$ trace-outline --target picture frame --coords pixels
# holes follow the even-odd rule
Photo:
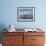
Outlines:
[[[17,21],[22,22],[34,22],[35,20],[35,7],[18,7],[17,10]]]

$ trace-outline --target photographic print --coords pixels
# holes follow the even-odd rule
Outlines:
[[[35,7],[18,7],[17,10],[17,20],[23,22],[21,21],[26,22],[34,22],[35,20]]]

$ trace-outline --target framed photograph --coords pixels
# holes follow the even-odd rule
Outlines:
[[[35,20],[35,7],[18,7],[17,10],[17,21],[24,22],[34,22]]]

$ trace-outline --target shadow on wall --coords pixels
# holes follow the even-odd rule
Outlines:
[[[4,35],[1,33],[7,31],[3,29],[6,27],[5,26],[4,24],[0,24],[0,43],[2,43],[2,36]]]

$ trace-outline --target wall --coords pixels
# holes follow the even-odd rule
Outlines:
[[[46,1],[42,1],[42,3],[40,0],[36,1],[38,0],[19,0],[21,1],[17,0],[2,0],[1,3],[2,7],[1,5],[1,13],[0,17],[1,15],[0,19],[0,23],[2,23],[6,25],[6,26],[10,24],[16,25],[14,26],[17,28],[24,28],[35,27],[39,27],[39,26],[43,27],[41,26],[45,27],[46,22],[43,21],[46,19],[46,18],[45,14],[46,16],[45,10],[46,10],[44,5],[45,5],[45,2]],[[35,7],[35,22],[18,22],[17,19],[17,7],[27,7],[25,6],[30,7]],[[29,3],[28,4],[28,2],[29,2]],[[44,11],[44,12],[43,13],[43,11]],[[42,16],[42,17],[41,18],[41,16]],[[43,3],[44,3],[44,4],[43,4]]]
[[[21,1],[17,0],[1,0],[1,11],[0,20],[0,24],[4,24],[6,26],[10,24],[12,24],[17,28],[27,28],[31,27],[29,28],[34,27],[40,27],[38,26],[46,28],[46,25],[45,27],[46,23],[44,20],[46,20],[46,12],[45,14],[46,10],[46,5],[45,7],[46,1],[36,0],[19,0]],[[18,22],[17,19],[17,7],[35,7],[35,22]],[[28,4],[28,2],[29,2],[29,3]]]

